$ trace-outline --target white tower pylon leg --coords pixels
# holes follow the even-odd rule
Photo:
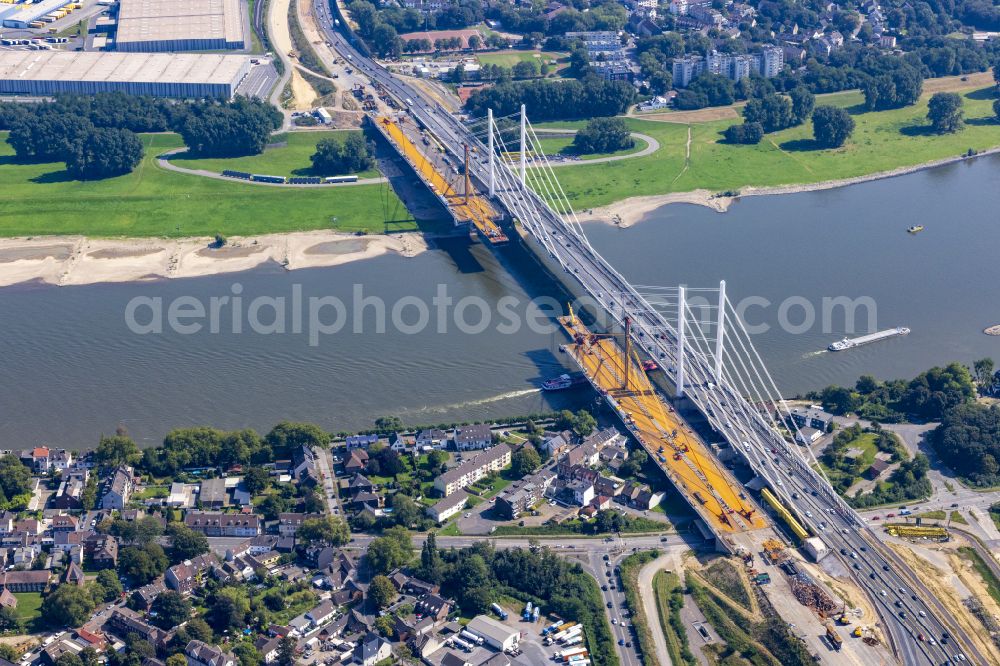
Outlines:
[[[526,108],[524,104],[522,104],[520,110],[520,180],[522,185],[524,185],[526,181]]]
[[[685,347],[686,295],[684,286],[678,286],[678,321],[677,330],[678,334],[677,353],[677,357],[678,361],[676,379],[676,394],[678,398],[683,397],[684,393],[685,379],[684,373],[685,371]]]
[[[488,142],[489,164],[489,196],[495,196],[495,178],[496,174],[495,169],[494,129],[493,112],[491,108],[488,111]]]
[[[723,279],[719,286],[719,296],[717,318],[717,332],[715,354],[715,377],[717,385],[721,383],[722,375],[724,333],[725,321],[726,283]]]

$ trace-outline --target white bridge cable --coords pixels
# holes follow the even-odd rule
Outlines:
[[[580,238],[584,241],[588,248],[593,249],[588,240],[581,224],[571,204],[569,199],[558,180],[554,172],[546,154],[541,146],[541,142],[532,124],[528,121],[526,125],[536,147],[534,152],[542,157],[543,165],[543,170],[548,178],[550,178],[554,184],[554,188],[558,190],[561,200],[572,219],[573,223],[578,230]]]
[[[520,221],[542,244],[561,265],[565,266],[565,263],[557,253],[555,248],[548,237],[541,228],[541,221],[533,217],[539,214],[537,208],[528,205],[520,193],[520,181],[509,165],[500,160],[495,172],[499,180],[503,181],[504,186],[496,190],[509,211],[517,214]],[[507,151],[502,136],[495,136],[503,151]]]

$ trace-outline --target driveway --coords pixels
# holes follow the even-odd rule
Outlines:
[[[653,581],[655,574],[673,564],[676,558],[670,553],[666,553],[649,562],[640,570],[638,578],[638,590],[642,603],[642,609],[654,643],[657,658],[660,664],[664,666],[672,663],[669,654],[664,633],[661,629],[656,597],[653,587]]]

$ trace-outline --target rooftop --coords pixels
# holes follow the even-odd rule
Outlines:
[[[239,78],[247,61],[247,57],[236,55],[198,54],[77,52],[57,51],[0,51],[0,80],[124,82],[185,83],[199,82],[223,84],[232,84]]]
[[[242,43],[244,39],[240,0],[121,0],[117,36],[117,44],[148,42],[201,40],[223,40],[228,43]]]

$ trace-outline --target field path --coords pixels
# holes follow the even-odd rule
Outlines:
[[[653,579],[656,573],[670,566],[676,567],[678,563],[674,555],[666,553],[649,562],[640,570],[637,585],[642,604],[642,609],[654,643],[657,659],[662,666],[673,666],[660,622],[655,593],[653,586]]]
[[[572,160],[564,162],[557,162],[549,164],[552,168],[579,165],[587,165],[611,162],[647,156],[659,150],[660,144],[658,140],[651,136],[636,132],[630,132],[631,137],[646,142],[646,147],[636,152],[623,155],[611,156],[585,160]],[[577,130],[552,128],[534,128],[535,133],[572,135],[577,133]],[[536,166],[533,164],[528,167]]]
[[[169,158],[174,155],[185,152],[187,148],[177,148],[164,152],[156,157],[158,166],[166,170],[196,176],[260,186],[265,186],[286,188],[291,187],[309,188],[324,187],[315,185],[304,184],[278,183],[270,183],[258,181],[244,181],[224,176],[218,173],[200,169],[191,169],[180,166],[172,162]],[[374,177],[372,178],[363,178],[351,183],[337,183],[336,187],[347,186],[377,184],[388,182],[386,177]]]

